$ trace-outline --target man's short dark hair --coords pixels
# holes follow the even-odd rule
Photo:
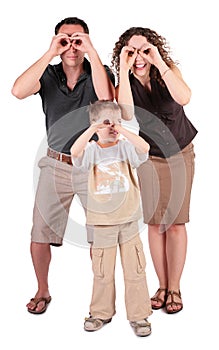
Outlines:
[[[57,24],[55,28],[55,34],[57,35],[61,26],[65,24],[72,24],[81,25],[83,28],[85,33],[89,34],[89,30],[87,25],[83,20],[76,17],[68,17],[64,19]]]

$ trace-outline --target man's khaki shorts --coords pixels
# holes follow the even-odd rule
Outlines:
[[[79,196],[81,203],[86,211],[87,187],[87,173],[83,173],[71,165],[56,160],[47,156],[39,160],[40,175],[35,200],[33,215],[33,225],[31,233],[31,238],[32,242],[47,243],[54,245],[61,245],[63,240],[64,235],[68,219],[71,202],[75,194]]]

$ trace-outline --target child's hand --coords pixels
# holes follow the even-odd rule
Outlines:
[[[101,122],[97,121],[91,124],[91,128],[92,126],[93,128],[95,131],[95,132],[99,130],[100,129],[106,128],[111,126],[112,124],[110,120],[108,119],[107,119],[103,121],[101,119]]]
[[[93,132],[94,134],[96,132],[101,128],[102,124],[94,122],[94,124],[93,122],[90,126],[90,128]]]

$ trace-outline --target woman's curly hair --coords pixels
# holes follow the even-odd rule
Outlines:
[[[118,41],[115,44],[113,51],[111,62],[111,67],[114,68],[115,73],[119,81],[120,58],[120,54],[123,47],[128,45],[128,43],[132,36],[137,35],[146,37],[149,43],[157,47],[160,54],[165,63],[170,67],[176,63],[170,58],[170,49],[165,38],[159,35],[154,31],[148,28],[138,27],[132,27],[127,30],[120,36]],[[150,72],[150,77],[156,79],[161,85],[165,85],[164,84],[158,69],[152,64]]]

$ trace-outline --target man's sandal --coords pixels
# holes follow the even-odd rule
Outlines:
[[[146,319],[140,321],[130,322],[130,324],[134,330],[135,334],[140,337],[143,337],[147,336],[151,334],[151,325],[147,320],[147,318],[144,318]]]
[[[36,297],[31,299],[30,302],[34,304],[34,308],[33,309],[29,308],[27,308],[28,312],[32,313],[33,314],[40,314],[44,313],[47,309],[48,305],[51,301],[51,296],[47,297],[43,297],[37,298]],[[36,309],[38,305],[40,302],[44,302],[44,306],[40,311],[36,311]]]
[[[182,301],[180,302],[174,301],[174,295],[178,297],[180,299],[181,299],[181,295],[180,291],[178,292],[177,292],[173,290],[169,290],[167,293],[167,297],[170,296],[171,296],[171,301],[167,303],[166,304],[166,312],[169,314],[171,314],[179,312],[183,309],[183,305]],[[168,308],[171,306],[171,307],[176,306],[180,306],[180,308],[175,309],[171,308],[173,309]]]
[[[159,288],[156,292],[154,296],[154,297],[151,298],[151,301],[155,301],[156,302],[161,304],[158,306],[152,304],[152,309],[157,310],[162,308],[166,305],[167,295],[167,289],[163,288]],[[164,293],[164,298],[160,299],[162,298],[160,297],[161,293]]]
[[[87,318],[85,318],[84,327],[85,330],[88,331],[93,332],[91,331],[96,331],[103,327],[103,325],[104,325],[111,322],[112,318],[104,320],[99,318],[94,318],[91,316]]]

